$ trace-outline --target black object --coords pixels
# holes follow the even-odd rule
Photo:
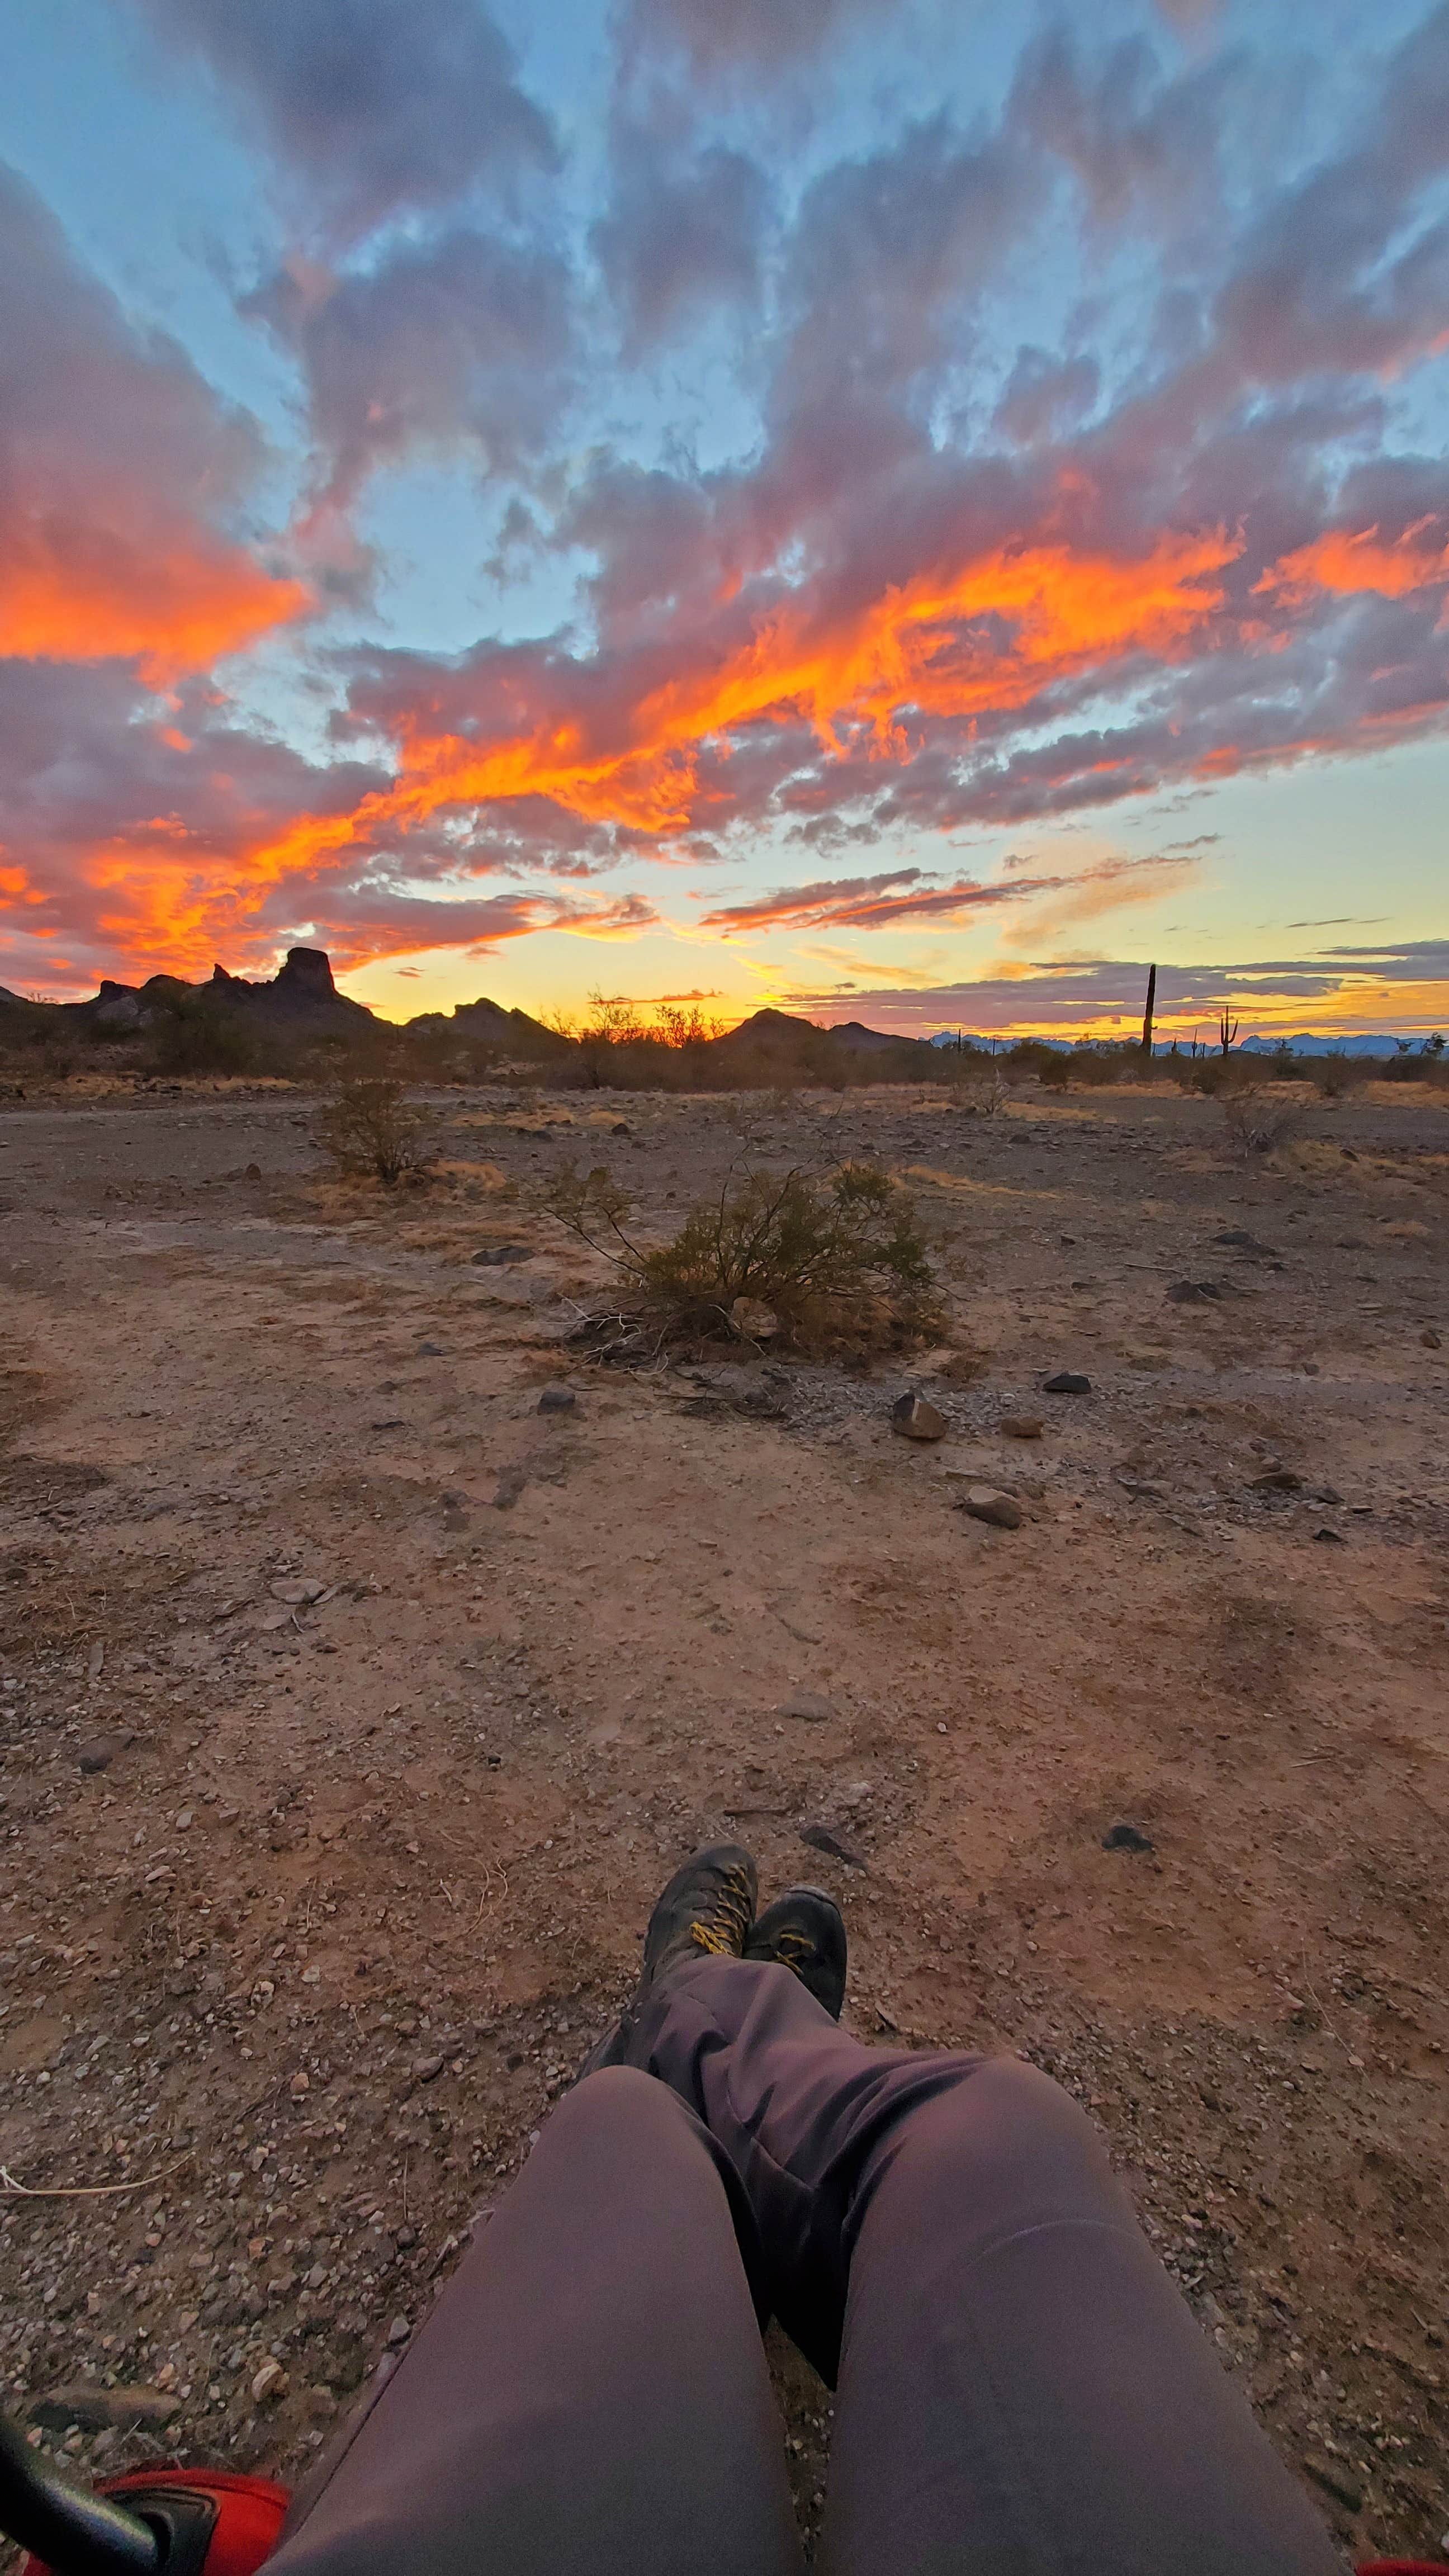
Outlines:
[[[1154,1848],[1152,1840],[1138,1828],[1129,1822],[1119,1822],[1110,1828],[1102,1840],[1102,1848],[1109,1851],[1122,1850],[1137,1853],[1151,1852]]]
[[[1043,1391],[1058,1394],[1084,1394],[1091,1391],[1091,1380],[1085,1375],[1077,1372],[1062,1370],[1043,1380]]]
[[[217,2508],[208,2498],[167,2498],[165,2514],[151,2519],[72,2486],[30,2445],[20,2427],[0,2413],[0,2529],[58,2576],[158,2576],[162,2567],[171,2568],[172,2532],[156,2526],[170,2519],[180,2505],[203,2505],[208,2516],[198,2555],[175,2562],[176,2576],[201,2565]]]
[[[826,1891],[806,1884],[790,1887],[758,1916],[743,1953],[745,1959],[769,1961],[788,1967],[838,2022],[846,1993],[847,1937],[841,1911]]]

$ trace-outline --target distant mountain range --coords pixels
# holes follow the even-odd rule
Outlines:
[[[1389,1058],[1399,1053],[1439,1052],[1430,1039],[1418,1036],[1405,1039],[1388,1033],[1341,1035],[1301,1032],[1286,1039],[1254,1035],[1236,1042],[1233,1053],[1271,1057],[1285,1044],[1294,1055],[1326,1055],[1365,1058]],[[946,1030],[935,1033],[927,1043],[936,1048],[951,1048],[958,1044],[1001,1053],[1016,1040],[966,1031]],[[1100,1044],[1101,1040],[1040,1037],[1031,1042],[1059,1052],[1071,1052]],[[1153,1056],[1171,1055],[1176,1042],[1179,1052],[1186,1052],[1180,1041],[1159,1040],[1154,1043]],[[1219,1050],[1213,1045],[1199,1051],[1216,1054]]]
[[[294,946],[273,978],[250,981],[215,965],[209,982],[195,985],[162,973],[135,987],[104,979],[96,995],[80,1003],[36,1004],[0,986],[0,1027],[8,1013],[92,1028],[98,1036],[123,1039],[184,1008],[206,1007],[283,1035],[360,1032],[365,1025],[388,1027],[374,1012],[337,991],[327,952]],[[878,1030],[855,1019],[826,1027],[768,1006],[702,1046],[725,1057],[754,1058],[764,1070],[836,1053],[893,1055],[898,1068],[911,1057],[962,1044],[987,1053],[1003,1052],[1015,1042],[997,1035],[943,1030],[924,1040]],[[481,997],[446,1014],[428,1011],[401,1025],[418,1036],[450,1034],[495,1045],[509,1053],[537,1058],[566,1053],[572,1042],[528,1014]],[[1381,1033],[1344,1036],[1302,1032],[1286,1041],[1293,1054],[1380,1058],[1439,1051],[1430,1039]],[[1240,1041],[1233,1052],[1259,1056],[1276,1054],[1283,1041],[1254,1034]],[[1066,1054],[1098,1042],[1044,1037],[1032,1042]],[[1154,1056],[1172,1053],[1172,1040],[1157,1041]]]

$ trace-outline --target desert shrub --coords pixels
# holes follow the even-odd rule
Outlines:
[[[407,1101],[402,1085],[390,1079],[364,1079],[341,1083],[319,1112],[314,1127],[314,1141],[330,1156],[339,1171],[351,1177],[371,1177],[387,1188],[424,1178],[435,1154],[430,1120]]]
[[[1320,1096],[1326,1099],[1336,1099],[1346,1096],[1358,1078],[1350,1061],[1340,1056],[1325,1056],[1313,1060],[1311,1078]]]
[[[157,1011],[148,1032],[147,1054],[153,1071],[168,1076],[241,1075],[255,1070],[260,1057],[256,1035],[238,1013],[220,1006],[203,996],[178,993]]]
[[[662,1338],[696,1341],[767,1334],[792,1347],[825,1351],[899,1346],[940,1321],[930,1297],[931,1265],[910,1201],[877,1165],[846,1164],[821,1174],[795,1166],[775,1172],[736,1163],[713,1199],[694,1206],[673,1238],[658,1247],[642,1244],[629,1232],[631,1202],[605,1168],[563,1174],[544,1200],[549,1212],[616,1265],[638,1306],[656,1320]]]
[[[1270,1154],[1293,1137],[1299,1122],[1298,1103],[1280,1095],[1275,1097],[1257,1083],[1238,1081],[1223,1090],[1219,1103],[1230,1148],[1245,1161]]]

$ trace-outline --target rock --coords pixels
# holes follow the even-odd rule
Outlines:
[[[959,1507],[972,1518],[991,1526],[1007,1530],[1015,1530],[1021,1526],[1023,1515],[1021,1504],[1011,1494],[982,1485],[972,1485],[960,1499]]]
[[[617,1136],[630,1136],[633,1131],[627,1122],[621,1120],[614,1122],[611,1128],[611,1133]]]
[[[1038,1417],[1022,1415],[1007,1415],[1002,1418],[998,1426],[1001,1436],[1020,1441],[1039,1441],[1044,1435],[1044,1422]]]
[[[794,1693],[778,1704],[774,1712],[775,1716],[814,1722],[820,1722],[833,1718],[836,1713],[830,1701],[821,1695],[807,1691],[800,1691]]]
[[[891,1419],[893,1432],[903,1437],[924,1442],[938,1441],[944,1437],[947,1429],[945,1419],[930,1401],[917,1393],[908,1393],[900,1398],[892,1408]]]
[[[289,2089],[293,2099],[301,2099],[310,2089],[310,2079],[305,2070],[299,2070],[291,2076]]]
[[[1325,1525],[1313,1533],[1314,1540],[1319,1543],[1346,1544],[1343,1534],[1329,1526]]]
[[[1439,1350],[1442,1346],[1441,1334],[1431,1326],[1427,1326],[1421,1330],[1419,1337],[1421,1345],[1431,1350]]]
[[[417,1345],[416,1355],[422,1357],[438,1357],[447,1355],[444,1347],[430,1340],[424,1340]]]
[[[411,2071],[414,2079],[422,2084],[435,2080],[442,2072],[444,2060],[440,2054],[414,2060]]]
[[[260,2366],[251,2383],[252,2402],[259,2405],[277,2400],[285,2394],[289,2385],[288,2375],[280,2361],[269,2356]]]
[[[386,2340],[388,2346],[396,2348],[409,2340],[411,2329],[408,2318],[402,2314],[395,2315],[389,2325]]]
[[[530,1247],[511,1243],[482,1248],[472,1256],[473,1265],[488,1267],[517,1265],[528,1261],[534,1256]]]
[[[1229,1228],[1216,1233],[1211,1239],[1215,1246],[1241,1249],[1263,1257],[1275,1258],[1275,1248],[1260,1241],[1248,1230],[1241,1228]]]
[[[30,2409],[30,2421],[48,2431],[63,2432],[76,2425],[83,2431],[163,2429],[180,2409],[180,2399],[149,2386],[107,2388],[83,2386],[62,2387],[35,2402]]]
[[[730,1323],[743,1339],[760,1342],[773,1338],[780,1331],[780,1320],[777,1314],[761,1300],[740,1296],[735,1299],[730,1310]]]
[[[1130,1822],[1117,1822],[1102,1838],[1102,1849],[1109,1851],[1127,1851],[1135,1853],[1149,1853],[1155,1848],[1151,1838]]]
[[[544,1388],[539,1397],[536,1409],[540,1414],[551,1414],[571,1411],[576,1408],[577,1398],[574,1389],[561,1385],[551,1385]]]
[[[809,1822],[799,1827],[799,1839],[810,1847],[819,1850],[849,1866],[865,1870],[867,1865],[862,1855],[846,1843],[828,1826],[819,1822]]]
[[[1063,1370],[1043,1380],[1043,1391],[1055,1394],[1082,1395],[1091,1391],[1091,1381],[1087,1376],[1078,1372]]]
[[[322,1581],[314,1579],[275,1582],[269,1587],[272,1598],[291,1606],[305,1606],[319,1600],[327,1587]]]
[[[244,1177],[249,1181],[260,1181],[262,1177],[261,1166],[256,1162],[251,1160],[246,1167]]]
[[[1356,2515],[1362,2510],[1365,2493],[1348,2466],[1314,2452],[1304,2452],[1301,2462],[1306,2473],[1320,2488],[1331,2496],[1349,2512]]]
[[[1281,1464],[1273,1464],[1251,1480],[1251,1490],[1261,1492],[1273,1492],[1294,1493],[1303,1489],[1304,1479],[1294,1471]]]
[[[1176,1304],[1216,1301],[1221,1299],[1223,1292],[1219,1284],[1211,1280],[1180,1279],[1169,1286],[1165,1292],[1167,1300]]]
[[[500,1510],[511,1509],[517,1502],[527,1482],[527,1469],[521,1464],[516,1463],[503,1469],[500,1473],[494,1499],[494,1507]]]
[[[78,1769],[84,1775],[91,1776],[105,1771],[129,1739],[120,1735],[92,1739],[78,1748],[77,1759]]]

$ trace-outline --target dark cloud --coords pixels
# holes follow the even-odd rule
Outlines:
[[[871,20],[885,25],[894,13],[892,0],[727,0],[633,0],[625,15],[621,42],[626,56],[642,54],[677,60],[691,79],[715,86],[734,84],[743,76],[775,73],[805,64],[838,42],[852,27]]]
[[[1053,920],[1081,920],[1155,894],[1177,873],[1195,864],[1186,853],[1165,854],[1109,859],[1073,872],[1025,872],[1030,863],[1008,858],[1004,879],[986,885],[968,878],[945,882],[915,866],[863,878],[826,880],[779,890],[742,903],[718,908],[703,914],[700,925],[731,936],[774,929],[892,928],[921,923],[962,923],[979,910],[1030,902],[1048,907]]]
[[[242,310],[265,322],[297,359],[305,382],[320,485],[329,503],[348,504],[371,471],[421,450],[467,447],[485,471],[508,474],[545,444],[568,392],[572,339],[571,283],[561,256],[538,244],[458,227],[435,239],[404,245],[367,268],[337,274],[295,261],[247,298]]]
[[[717,142],[683,153],[643,127],[630,127],[616,141],[611,202],[592,230],[591,243],[618,318],[625,357],[633,363],[658,343],[719,306],[752,306],[760,294],[761,252],[769,205],[769,189],[759,165],[745,154]]]
[[[141,657],[157,672],[194,668],[274,627],[306,605],[301,587],[270,574],[244,542],[247,502],[265,452],[250,415],[223,403],[173,338],[135,326],[107,289],[75,260],[58,225],[26,183],[0,166],[0,638],[8,651],[66,659]]]
[[[477,0],[310,0],[137,0],[163,40],[202,56],[229,102],[254,119],[305,210],[319,218],[333,242],[356,239],[393,216],[446,207],[486,175],[557,167],[558,152],[550,121],[519,85],[513,49]]]

